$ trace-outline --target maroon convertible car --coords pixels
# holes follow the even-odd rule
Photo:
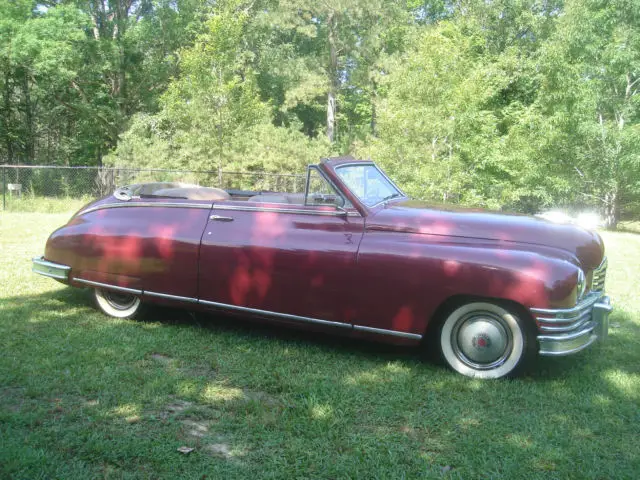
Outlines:
[[[108,315],[123,318],[136,314],[143,301],[219,310],[283,323],[406,344],[420,344],[428,351],[437,351],[454,370],[471,377],[494,378],[516,375],[536,355],[568,355],[584,349],[607,336],[610,301],[603,291],[607,264],[602,240],[597,233],[528,217],[453,208],[438,208],[408,198],[373,162],[335,157],[308,168],[305,193],[245,192],[171,183],[148,183],[118,188],[113,195],[87,205],[48,238],[44,256],[33,259],[33,271],[77,287],[92,287],[98,307]]]

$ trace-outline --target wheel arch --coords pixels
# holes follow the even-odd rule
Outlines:
[[[428,321],[425,331],[423,333],[423,343],[428,343],[435,337],[438,330],[446,319],[449,314],[459,307],[465,304],[475,302],[485,302],[494,303],[504,307],[515,311],[526,323],[534,328],[536,327],[535,319],[529,310],[522,304],[514,300],[507,298],[465,294],[454,294],[443,300],[436,308]]]

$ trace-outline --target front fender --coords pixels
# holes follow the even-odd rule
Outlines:
[[[365,286],[364,315],[377,325],[398,330],[422,333],[439,306],[451,297],[460,295],[510,300],[528,308],[559,308],[574,305],[578,268],[566,252],[527,248],[521,245],[428,235],[391,232],[368,232],[362,242],[358,256],[358,268]]]

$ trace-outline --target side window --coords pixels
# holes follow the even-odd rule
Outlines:
[[[315,205],[313,206],[324,205],[350,206],[350,204],[345,205],[345,200],[324,177],[320,174],[316,168],[310,167],[308,173],[306,194],[305,197],[305,205]]]

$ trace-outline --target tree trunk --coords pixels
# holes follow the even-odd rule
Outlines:
[[[24,142],[25,146],[25,157],[26,163],[32,164],[35,157],[35,146],[33,122],[33,114],[30,93],[28,71],[25,69],[23,77],[22,87],[24,98],[25,120],[26,133]]]
[[[338,57],[337,38],[336,34],[337,24],[336,16],[335,12],[331,12],[327,18],[328,26],[329,60],[328,70],[329,80],[329,89],[327,103],[327,137],[332,144],[337,136],[337,125],[336,116],[337,106],[336,101],[338,86],[337,73],[338,75]]]
[[[335,92],[329,91],[328,95],[327,110],[327,136],[330,142],[333,143],[335,139],[336,129],[335,115],[336,109],[336,103]]]
[[[621,208],[620,205],[620,196],[618,190],[613,190],[605,195],[605,228],[615,230],[620,219]]]
[[[377,93],[377,84],[375,80],[372,80],[372,87],[370,100],[371,104],[371,121],[370,123],[371,133],[373,137],[377,137],[377,113],[376,109]]]
[[[10,116],[11,118],[11,84],[10,67],[5,71],[4,100],[3,108],[4,112],[2,115],[2,120],[4,135],[5,145],[7,152],[6,163],[10,164],[13,163],[13,142],[9,131],[11,123]]]

